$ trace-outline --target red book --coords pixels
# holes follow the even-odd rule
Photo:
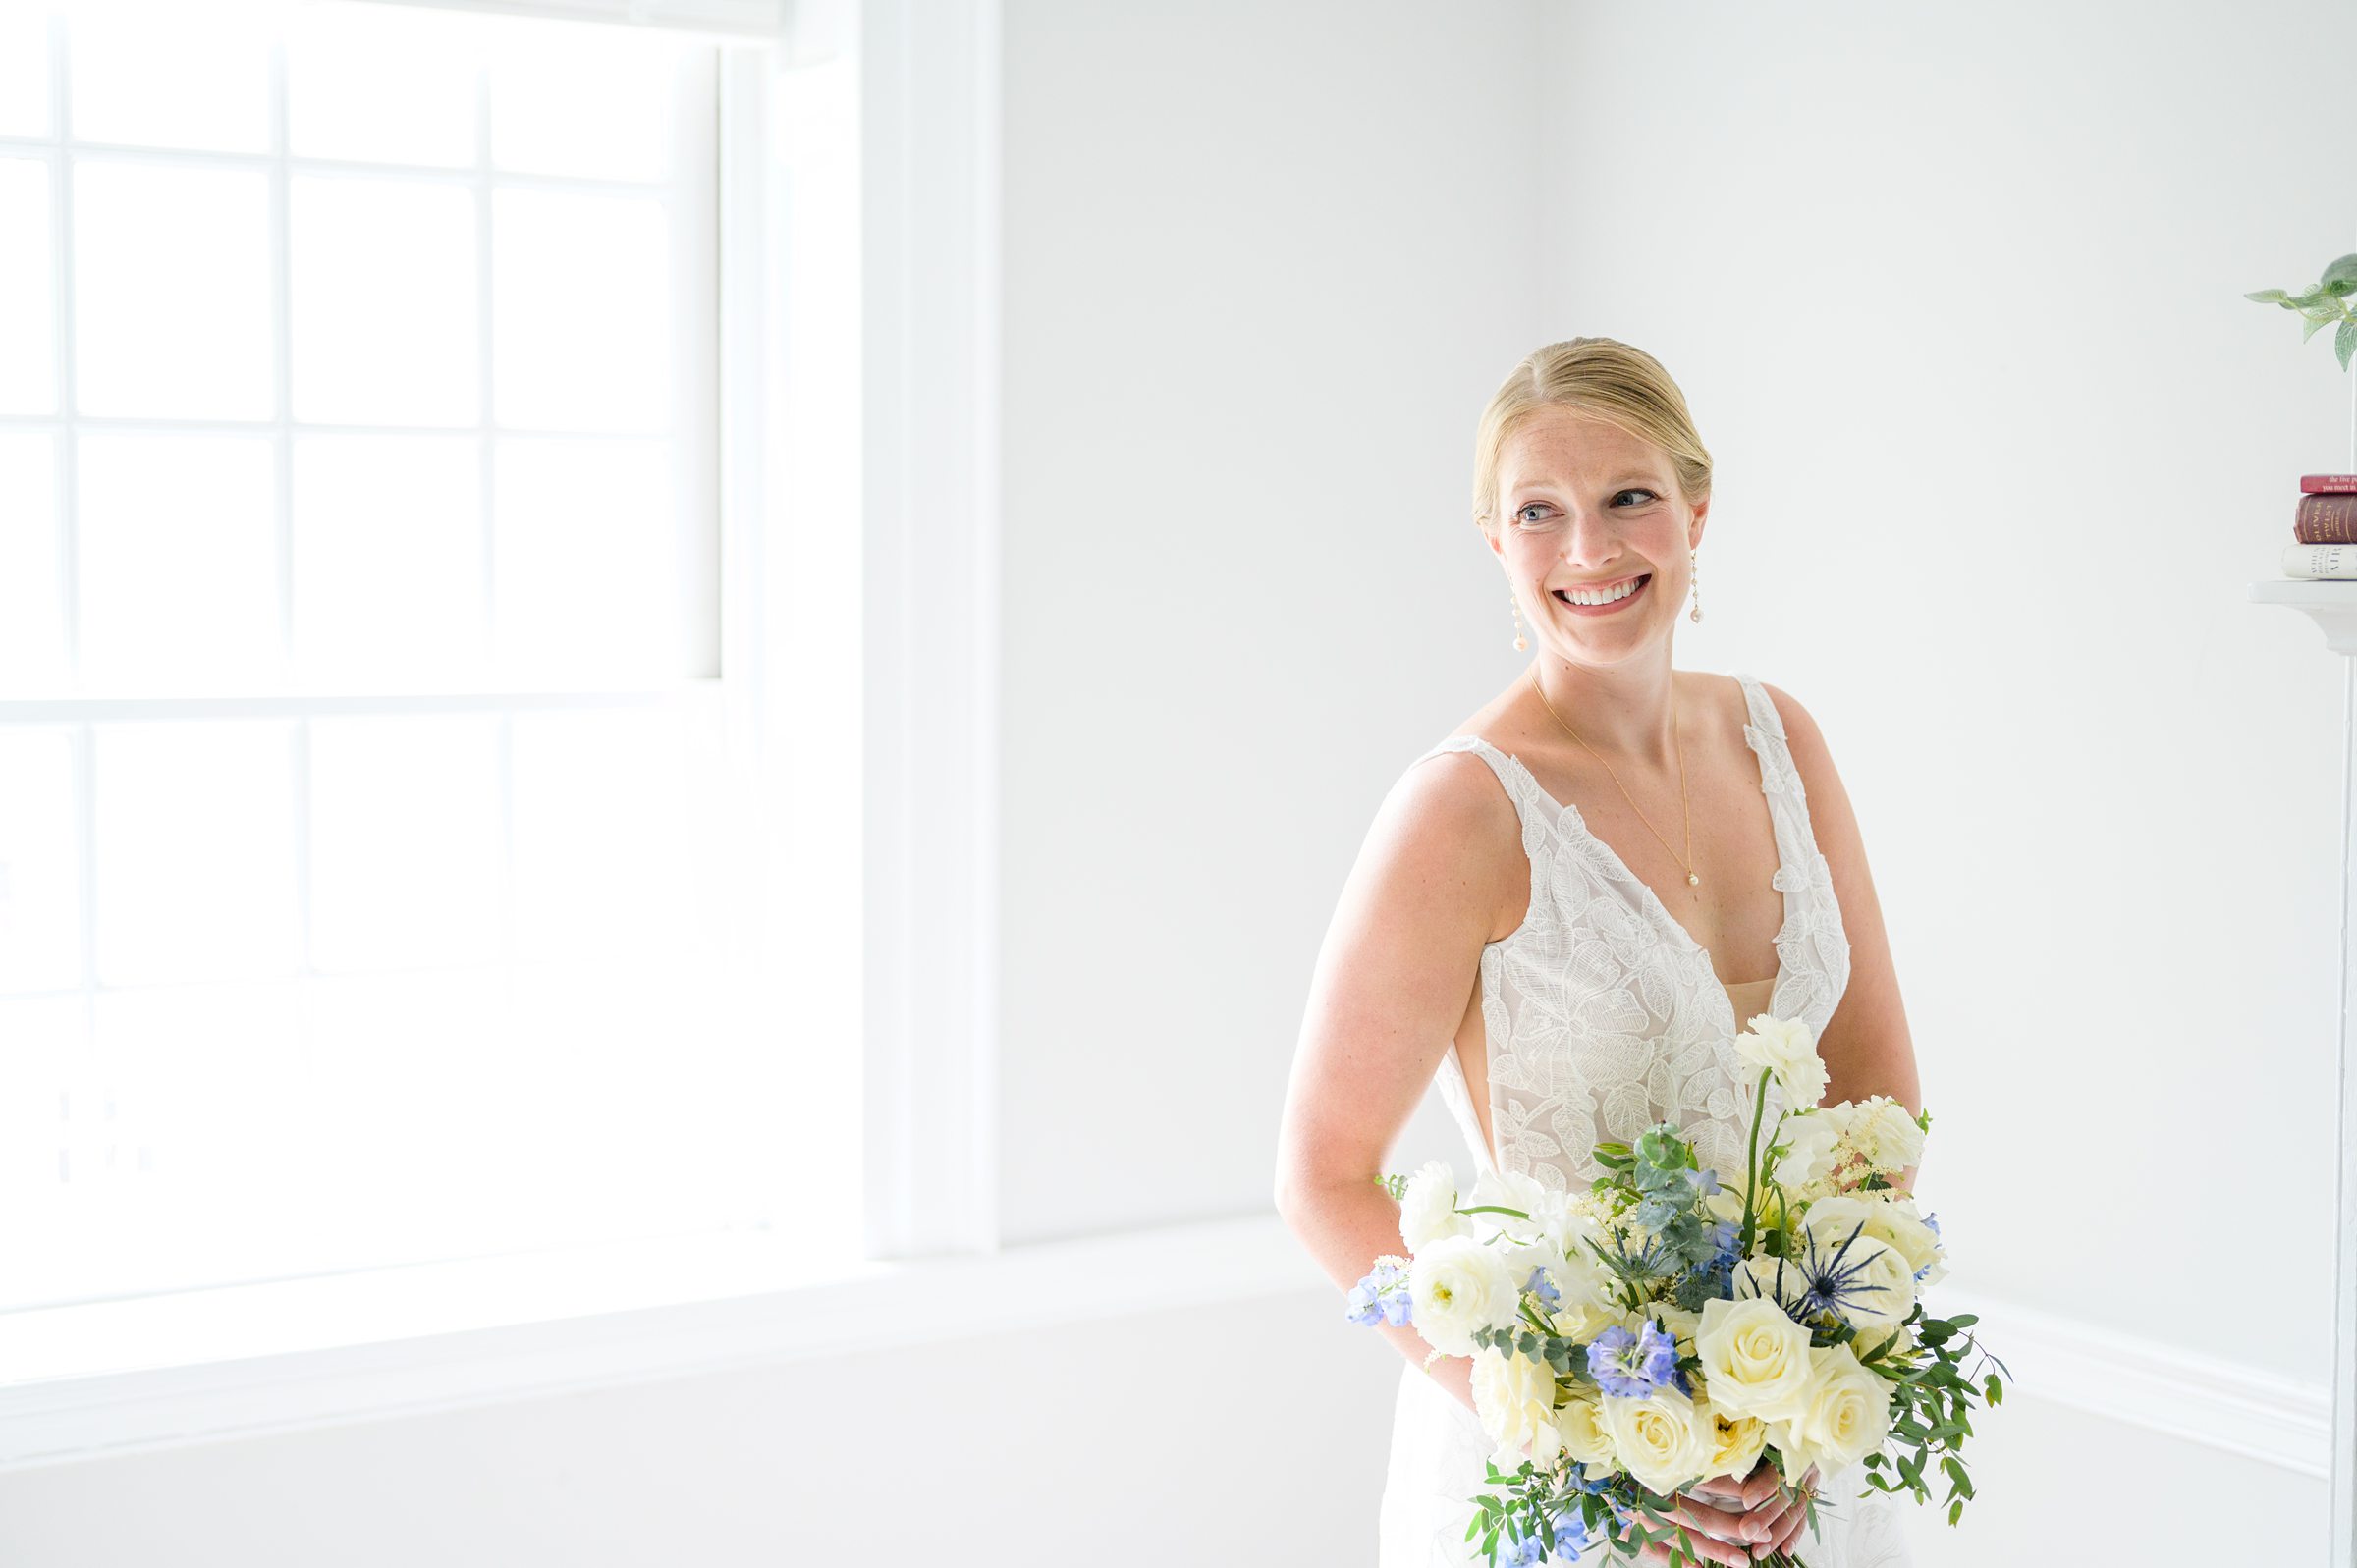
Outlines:
[[[2327,473],[2303,475],[2300,482],[2301,492],[2310,494],[2357,492],[2357,474],[2344,474]]]
[[[2308,544],[2340,544],[2357,543],[2357,493],[2314,493],[2301,496],[2295,514],[2295,540]]]

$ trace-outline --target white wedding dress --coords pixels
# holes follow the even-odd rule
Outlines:
[[[1742,1020],[1763,1009],[1824,1030],[1847,983],[1849,947],[1826,860],[1817,845],[1779,712],[1755,678],[1738,673],[1750,716],[1743,734],[1757,757],[1780,862],[1771,884],[1784,895],[1776,976],[1723,987],[1707,952],[1571,807],[1548,796],[1520,761],[1477,736],[1454,736],[1419,758],[1471,750],[1493,769],[1517,808],[1532,875],[1528,916],[1511,935],[1484,946],[1478,964],[1496,1151],[1487,1148],[1455,1049],[1445,1053],[1436,1080],[1477,1169],[1527,1173],[1553,1189],[1583,1190],[1600,1171],[1591,1161],[1596,1141],[1632,1139],[1651,1123],[1669,1119],[1684,1128],[1702,1165],[1736,1174],[1744,1168],[1753,1076],[1731,1045]],[[1414,1365],[1402,1366],[1379,1527],[1379,1568],[1455,1568],[1485,1560],[1465,1535],[1492,1447],[1473,1413]],[[1821,1480],[1817,1532],[1805,1531],[1790,1549],[1811,1568],[1886,1568],[1910,1564],[1902,1516],[1918,1505],[1864,1487],[1862,1465]],[[1781,1104],[1772,1087],[1766,1111],[1772,1122]],[[1580,1568],[1609,1560],[1592,1546]]]

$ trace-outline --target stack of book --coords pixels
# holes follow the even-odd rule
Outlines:
[[[2357,579],[2357,474],[2304,474],[2294,526],[2295,543],[2287,547],[2282,565],[2285,577],[2313,579]]]

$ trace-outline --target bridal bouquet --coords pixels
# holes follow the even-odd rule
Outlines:
[[[1632,1556],[1646,1544],[1668,1541],[1672,1563],[1695,1563],[1684,1525],[1643,1521],[1672,1518],[1672,1494],[1716,1476],[1746,1477],[1766,1454],[1789,1487],[1816,1465],[1821,1481],[1861,1460],[1874,1488],[1931,1500],[1925,1473],[1936,1462],[1946,1477],[1951,1526],[1974,1491],[1960,1450],[1973,1405],[2001,1402],[2001,1376],[1963,1368],[1975,1316],[1930,1317],[1920,1292],[1947,1272],[1939,1228],[1891,1179],[1919,1162],[1929,1122],[1887,1096],[1818,1108],[1828,1080],[1807,1023],[1753,1016],[1734,1044],[1760,1072],[1741,1185],[1698,1165],[1692,1148],[1669,1122],[1593,1151],[1604,1172],[1586,1193],[1554,1192],[1527,1175],[1485,1173],[1462,1203],[1447,1163],[1378,1178],[1399,1202],[1406,1256],[1385,1255],[1348,1295],[1351,1322],[1413,1326],[1437,1355],[1470,1355],[1475,1407],[1495,1450],[1469,1530],[1493,1566],[1576,1560],[1593,1543]],[[1772,1078],[1790,1108],[1762,1128]],[[1761,1561],[1801,1568],[1800,1558],[1781,1551]]]

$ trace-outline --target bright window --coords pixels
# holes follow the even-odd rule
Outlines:
[[[0,0],[0,1310],[598,1241],[756,1227],[770,1220],[774,1047],[749,1024],[750,886],[740,810],[747,710],[723,660],[717,46],[657,30],[356,2],[41,7]]]

